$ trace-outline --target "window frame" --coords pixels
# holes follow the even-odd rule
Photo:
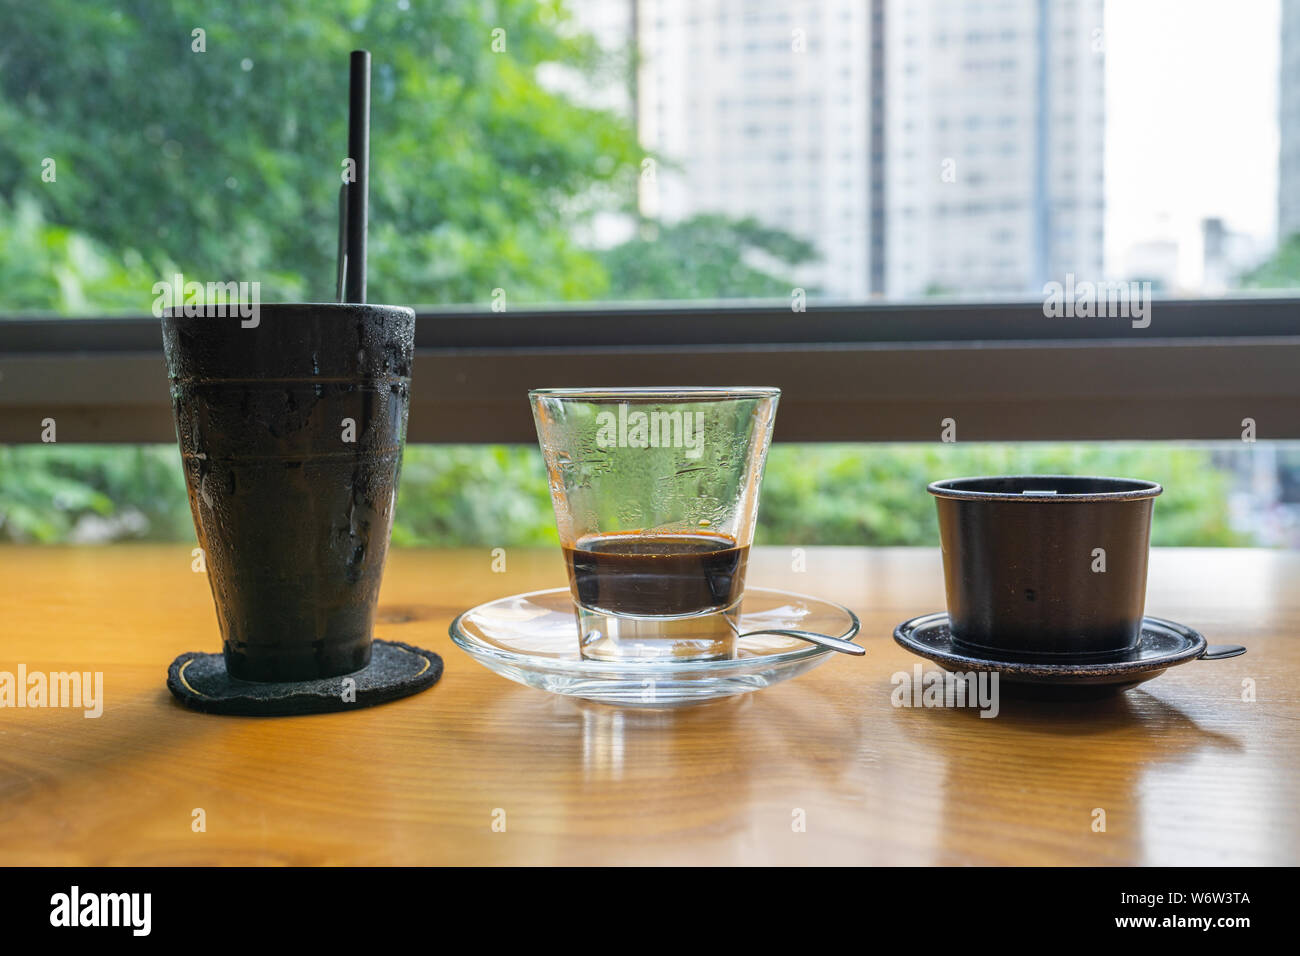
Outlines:
[[[1240,296],[1210,299],[1155,299],[1147,329],[1134,329],[1127,318],[1045,318],[1042,302],[940,301],[811,306],[804,313],[768,303],[601,304],[496,312],[464,308],[419,309],[408,442],[417,443],[531,443],[536,440],[525,391],[530,387],[758,384],[783,388],[776,441],[936,441],[946,419],[953,419],[958,441],[1240,440],[1246,418],[1255,420],[1257,439],[1300,439],[1300,298]],[[59,443],[142,443],[175,441],[157,318],[0,319],[0,443],[39,443],[44,418],[55,418]]]

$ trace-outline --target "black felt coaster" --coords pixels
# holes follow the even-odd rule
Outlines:
[[[369,666],[351,674],[301,682],[250,682],[229,677],[222,654],[190,652],[181,655],[169,666],[167,684],[172,694],[186,706],[206,713],[259,716],[278,716],[353,710],[408,696],[432,686],[442,676],[443,662],[439,655],[401,642],[374,640]],[[344,681],[355,681],[355,688],[348,688]],[[345,689],[355,692],[345,696]]]

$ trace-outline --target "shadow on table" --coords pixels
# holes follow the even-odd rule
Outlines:
[[[1149,842],[1143,828],[1153,809],[1165,811],[1165,825],[1175,824],[1167,808],[1143,807],[1148,791],[1147,778],[1165,767],[1192,762],[1209,753],[1236,755],[1246,748],[1237,737],[1207,729],[1181,709],[1140,689],[1096,700],[1059,702],[1003,697],[996,718],[982,718],[976,708],[895,708],[894,723],[914,746],[931,754],[943,766],[941,862],[960,863],[1100,864],[1148,862]]]

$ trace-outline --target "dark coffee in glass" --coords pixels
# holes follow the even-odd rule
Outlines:
[[[647,534],[625,532],[583,537],[571,548],[563,548],[574,593],[583,606],[613,614],[644,615],[686,615],[720,611],[734,606],[742,595],[748,551],[729,536],[705,533]]]

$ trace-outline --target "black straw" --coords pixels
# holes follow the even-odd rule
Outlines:
[[[347,220],[348,185],[345,181],[340,186],[338,197],[338,227],[336,257],[336,282],[335,301],[341,303],[345,302],[345,284],[347,257]]]
[[[344,301],[354,303],[366,303],[366,261],[368,182],[370,93],[370,53],[364,50],[354,50],[350,58],[349,118],[348,155],[355,163],[355,178],[347,187],[345,234]]]

